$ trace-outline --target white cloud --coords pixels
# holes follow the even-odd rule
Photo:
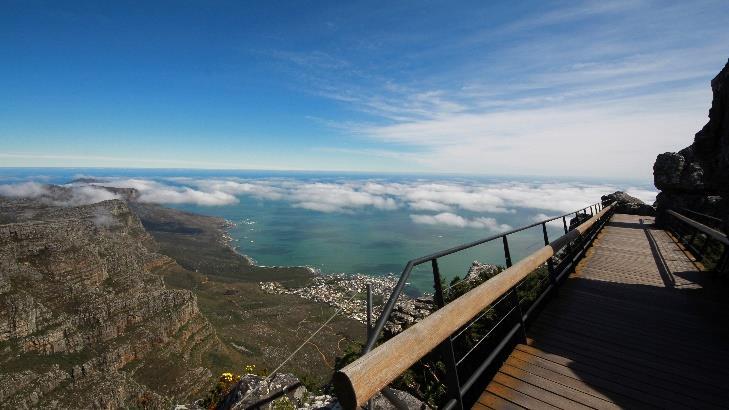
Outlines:
[[[57,205],[68,206],[74,206],[90,204],[113,199],[118,199],[117,195],[109,191],[91,186],[86,186],[82,187],[73,187],[71,190],[71,198],[65,199],[53,202]]]
[[[55,190],[49,185],[30,181],[16,184],[6,184],[0,185],[0,196],[20,198],[28,198],[39,199],[41,202],[57,206],[74,206],[85,205],[118,198],[116,194],[103,189],[92,186],[70,186],[68,190]]]
[[[47,194],[48,190],[46,185],[35,182],[24,182],[24,183],[0,185],[0,196],[30,198],[36,198]]]
[[[259,183],[238,182],[231,180],[194,180],[190,181],[182,181],[191,183],[199,188],[203,188],[205,191],[222,192],[235,195],[242,194],[247,194],[262,199],[277,200],[282,198],[283,194],[280,188]]]
[[[443,225],[459,227],[463,228],[467,227],[474,228],[484,228],[490,231],[497,232],[507,231],[512,229],[511,225],[503,224],[499,224],[496,219],[488,217],[479,217],[471,219],[465,218],[456,214],[446,212],[435,214],[436,215],[411,214],[410,217],[412,221],[419,224],[438,225]]]
[[[363,179],[353,178],[316,181],[291,178],[167,178],[159,180],[136,178],[104,178],[97,185],[132,188],[139,190],[139,200],[143,202],[180,204],[187,203],[208,206],[229,205],[239,203],[239,197],[246,196],[262,200],[284,201],[295,207],[321,212],[336,212],[351,213],[367,209],[390,211],[398,209],[409,209],[416,212],[419,221],[431,220],[429,212],[441,215],[442,223],[448,220],[452,226],[459,226],[456,217],[460,211],[476,215],[462,221],[465,226],[493,227],[489,221],[476,219],[483,215],[513,213],[520,209],[534,209],[539,216],[556,215],[574,211],[599,201],[602,195],[627,188],[616,184],[594,184],[579,182],[525,182],[513,181],[495,182],[468,180],[420,178],[396,182],[385,179]],[[15,186],[0,185],[0,194],[9,195],[14,192],[18,195],[31,197],[43,194],[43,184],[29,183]],[[91,185],[77,185],[75,192],[83,203],[95,200],[94,195],[112,195]],[[628,186],[628,192],[650,203],[657,192],[641,187]]]
[[[461,113],[436,113],[428,118],[359,127],[354,132],[383,142],[410,146],[419,152],[410,156],[410,160],[430,169],[446,169],[476,174],[509,172],[540,175],[641,176],[647,179],[651,174],[651,167],[658,153],[680,149],[691,142],[690,136],[700,128],[711,98],[708,89],[687,92],[674,90],[650,96],[643,96],[604,101],[554,105],[547,107],[528,107]],[[660,139],[652,138],[660,134]]]
[[[363,191],[358,187],[347,184],[319,183],[305,183],[291,190],[289,200],[293,202],[295,206],[308,209],[325,212],[349,211],[367,207],[371,207],[382,210],[393,210],[399,208],[397,203],[393,198],[373,194]]]
[[[431,27],[425,32],[391,33],[400,42],[398,65],[377,64],[340,50],[328,49],[336,58],[349,59],[347,65],[320,67],[294,59],[296,71],[305,71],[307,90],[367,115],[356,121],[351,117],[316,119],[336,130],[374,141],[373,149],[358,152],[361,158],[373,157],[393,168],[405,162],[410,169],[485,174],[604,176],[649,179],[656,154],[677,150],[691,143],[693,134],[704,124],[711,99],[710,80],[726,62],[726,43],[729,27],[720,12],[722,1],[680,2],[658,6],[651,1],[585,2],[540,3],[514,18],[493,25],[469,24],[467,15],[458,33]],[[331,151],[348,151],[342,147],[319,148]],[[441,64],[444,58],[453,64]],[[472,50],[489,50],[479,54]]]
[[[204,192],[185,187],[180,189],[164,189],[142,192],[139,198],[141,202],[176,204],[189,203],[206,206],[223,205],[230,205],[238,202],[238,199],[233,195],[220,191]]]
[[[428,200],[419,200],[409,203],[409,207],[414,210],[423,211],[436,211],[434,212],[443,211],[450,211],[452,208],[448,205],[434,201]]]
[[[96,185],[123,188],[135,188],[140,194],[138,200],[141,202],[171,204],[180,204],[187,203],[207,206],[228,205],[237,203],[238,199],[233,194],[214,189],[209,191],[196,190],[186,186],[176,186],[164,184],[153,180],[132,178],[132,179],[103,178],[103,182],[96,183]]]
[[[540,222],[545,220],[554,218],[554,215],[548,215],[543,213],[539,213],[531,217],[532,222]],[[556,227],[564,227],[564,221],[560,218],[558,219],[549,221],[547,224],[548,225]],[[566,222],[569,224],[570,217],[567,217]]]

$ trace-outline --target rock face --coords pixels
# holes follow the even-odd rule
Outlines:
[[[602,204],[606,206],[614,202],[616,203],[616,212],[626,214],[648,216],[655,216],[655,209],[653,206],[646,204],[638,198],[633,197],[622,191],[617,191],[615,192],[601,197]]]
[[[658,222],[663,223],[665,216],[665,210],[685,208],[723,218],[726,231],[729,224],[727,217],[729,212],[729,62],[711,82],[713,98],[709,114],[709,121],[695,136],[693,144],[676,153],[665,153],[658,155],[654,167],[654,184],[660,191],[656,203],[658,211]]]
[[[90,205],[66,207],[44,205],[37,201],[0,198],[0,208],[7,223],[0,225],[0,407],[18,408],[131,407],[164,407],[170,398],[185,398],[205,387],[210,379],[210,371],[200,365],[199,355],[219,343],[210,325],[198,310],[195,296],[190,291],[166,289],[161,277],[150,273],[152,267],[176,262],[152,251],[154,242],[124,201],[110,200]]]

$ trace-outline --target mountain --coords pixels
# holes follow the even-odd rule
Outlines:
[[[211,326],[198,308],[196,296],[189,290],[167,289],[161,276],[149,272],[162,266],[177,265],[174,260],[155,251],[156,243],[124,201],[116,199],[83,206],[55,206],[44,200],[0,198],[0,213],[4,224],[0,226],[0,375],[0,406],[15,408],[40,407],[51,408],[96,407],[105,408],[128,407],[165,407],[173,400],[185,400],[201,393],[211,380],[211,372],[205,365],[207,355],[221,349],[221,344]],[[68,188],[53,187],[44,198],[59,201],[71,196]]]
[[[261,289],[260,280],[275,280],[291,286],[304,285],[313,279],[311,270],[301,267],[260,267],[231,247],[226,233],[231,223],[225,220],[140,202],[136,190],[96,186],[96,181],[76,181],[67,185],[20,184],[14,197],[0,197],[0,407],[19,408],[169,408],[175,403],[187,403],[206,397],[222,372],[242,373],[247,367],[262,375],[275,368],[335,311],[331,306],[290,295],[269,294]],[[293,373],[315,392],[330,379],[335,358],[343,353],[352,341],[361,340],[365,333],[362,324],[340,315],[303,348],[280,370]]]

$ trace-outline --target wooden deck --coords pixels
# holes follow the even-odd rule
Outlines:
[[[577,269],[529,328],[527,343],[518,345],[482,394],[474,409],[495,408],[573,409],[592,408],[729,408],[729,330],[726,319],[729,310],[716,281],[695,262],[669,234],[652,226],[652,218],[616,214],[605,227]]]

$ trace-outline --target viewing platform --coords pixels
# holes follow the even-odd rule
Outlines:
[[[362,356],[335,374],[334,383],[341,404],[346,410],[366,406],[369,399],[380,390],[397,408],[407,407],[390,392],[388,385],[414,365],[436,370],[435,377],[444,393],[438,399],[439,409],[490,409],[729,408],[729,304],[726,298],[729,239],[717,229],[716,218],[686,210],[666,210],[662,227],[657,226],[653,217],[615,213],[615,204],[596,204],[587,208],[407,262],[400,280],[371,334]],[[503,242],[506,270],[447,302],[448,289],[442,289],[437,259],[493,241]],[[435,302],[440,308],[421,321],[388,340],[380,342],[379,335],[414,266],[431,264],[434,278]],[[512,264],[508,236],[541,225],[546,246]],[[565,235],[550,242],[545,224],[561,221]],[[578,225],[568,229],[568,216]]]
[[[703,267],[673,235],[654,226],[652,217],[614,214],[574,272],[527,330],[527,342],[518,344],[472,408],[476,409],[495,408],[573,409],[646,408],[729,408],[729,330],[722,319],[728,312],[710,272],[705,272]]]

